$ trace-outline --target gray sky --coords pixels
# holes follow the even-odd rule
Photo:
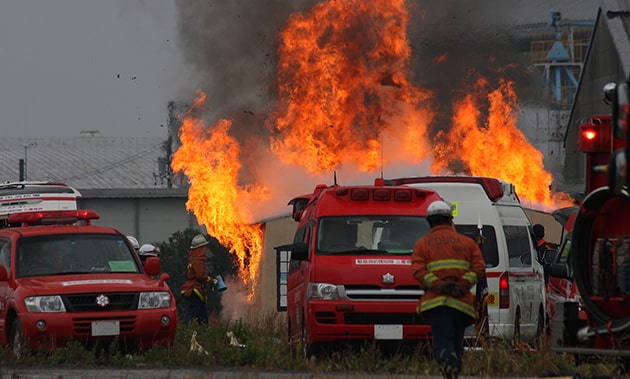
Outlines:
[[[17,1],[3,1],[0,8],[0,135],[8,137],[66,137],[79,136],[81,130],[99,130],[104,136],[166,136],[167,103],[187,82],[176,40],[175,7],[173,0],[54,0],[21,0]]]
[[[190,102],[197,87],[209,93],[209,104],[216,117],[237,118],[234,123],[244,125],[239,133],[247,134],[256,130],[248,117],[254,113],[258,116],[269,100],[264,94],[273,75],[275,35],[291,12],[310,9],[315,0],[20,0],[0,2],[0,137],[77,137],[82,130],[99,130],[104,136],[166,136],[167,104],[169,100]],[[447,0],[439,2],[414,0],[413,4],[427,10],[425,19],[414,18],[410,38],[417,57],[422,57],[428,43],[445,43],[448,34],[467,35],[472,26],[494,33],[493,38],[477,35],[475,43],[502,38],[491,25],[498,23],[546,22],[548,8],[554,7],[570,18],[595,17],[598,0]],[[496,44],[487,42],[497,54],[510,40]],[[443,76],[424,74],[415,78],[420,81]],[[470,42],[457,37],[461,46],[470,46]]]

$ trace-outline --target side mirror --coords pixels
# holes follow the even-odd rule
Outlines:
[[[7,281],[8,281],[8,273],[6,268],[4,265],[0,265],[0,282]]]
[[[613,135],[617,138],[621,139],[625,138],[628,131],[628,123],[630,115],[630,92],[628,84],[629,83],[623,82],[616,85],[613,102],[612,103],[612,123]]]
[[[572,280],[572,275],[570,271],[570,269],[568,265],[564,263],[553,263],[548,265],[548,271],[550,276],[562,279]]]
[[[309,259],[309,253],[308,244],[303,242],[293,243],[291,250],[291,260],[293,260],[304,261]]]
[[[145,262],[144,265],[144,269],[146,274],[150,276],[158,275],[160,273],[161,267],[160,261],[158,257],[148,257]]]
[[[627,171],[627,162],[626,151],[622,149],[617,149],[612,155],[608,166],[609,180],[608,185],[612,192],[617,195],[628,195],[628,190],[624,187],[628,184]]]
[[[543,264],[551,264],[555,262],[559,253],[559,251],[555,249],[548,249],[543,252],[542,261]]]

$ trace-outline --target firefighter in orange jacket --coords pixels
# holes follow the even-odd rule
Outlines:
[[[475,321],[474,297],[470,290],[485,274],[485,262],[478,246],[474,241],[454,229],[451,205],[443,201],[434,201],[427,209],[427,218],[432,230],[416,242],[412,255],[411,266],[413,275],[419,282],[425,293],[420,299],[419,311],[428,318],[431,328],[435,358],[445,378],[456,378],[461,370],[462,362],[464,334],[466,327]]]
[[[192,240],[190,248],[187,269],[187,281],[181,286],[181,293],[188,301],[187,311],[182,321],[186,323],[194,320],[200,324],[208,325],[208,315],[206,306],[207,298],[205,292],[206,284],[214,285],[217,281],[206,272],[206,262],[208,258],[205,252],[211,253],[207,246],[210,242],[202,235],[200,234],[195,236]]]

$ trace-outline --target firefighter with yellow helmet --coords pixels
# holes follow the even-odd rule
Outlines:
[[[456,378],[461,370],[465,328],[475,321],[475,299],[470,290],[485,274],[485,263],[479,246],[471,239],[457,232],[454,227],[451,205],[443,201],[434,201],[428,206],[426,218],[431,227],[430,232],[416,242],[413,250],[411,267],[413,276],[418,280],[425,293],[420,300],[419,311],[428,318],[430,324],[434,350],[434,355],[442,373],[445,378]]]

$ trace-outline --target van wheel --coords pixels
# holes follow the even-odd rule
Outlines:
[[[513,344],[516,345],[520,345],[521,343],[521,318],[520,309],[517,309],[516,312],[514,322],[514,329]]]
[[[546,321],[544,312],[541,307],[538,312],[537,327],[536,334],[534,342],[534,345],[537,350],[540,350],[544,346],[546,339]]]
[[[30,349],[27,342],[25,338],[18,317],[12,323],[10,331],[9,350],[13,356],[17,359],[21,359],[25,357],[28,353]]]

